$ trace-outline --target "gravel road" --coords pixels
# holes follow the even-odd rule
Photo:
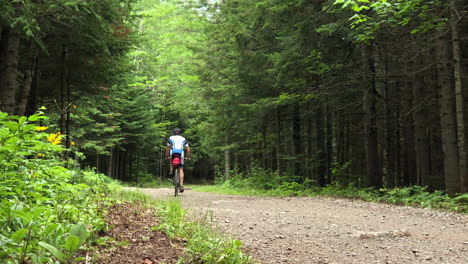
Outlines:
[[[344,264],[355,263],[425,263],[468,264],[468,216],[432,210],[333,198],[297,197],[283,198],[239,196],[216,194],[187,190],[179,198],[183,206],[188,209],[192,217],[201,217],[211,212],[214,225],[221,230],[242,241],[246,250],[251,252],[252,256],[261,263],[340,263]],[[156,199],[172,199],[173,189],[163,188],[159,189],[138,189]]]

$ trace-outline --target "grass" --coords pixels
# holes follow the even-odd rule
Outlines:
[[[187,211],[182,208],[179,201],[175,199],[164,201],[155,200],[144,194],[139,192],[132,192],[115,189],[114,196],[121,201],[138,202],[138,204],[155,208],[161,223],[157,228],[165,233],[172,238],[177,238],[186,241],[185,248],[185,255],[180,258],[178,263],[200,263],[213,264],[217,263],[242,264],[252,263],[252,258],[248,255],[244,254],[241,249],[242,244],[241,241],[225,236],[214,229],[210,227],[209,218],[202,221],[190,221],[187,216]]]
[[[187,212],[181,208],[179,201],[175,200],[162,203],[159,209],[159,214],[164,221],[158,228],[163,231],[171,237],[176,237],[187,241],[186,248],[186,255],[181,263],[200,263],[213,264],[218,263],[222,264],[226,263],[238,264],[251,263],[252,259],[249,255],[245,255],[240,248],[242,244],[240,240],[233,239],[225,236],[210,227],[208,222],[201,222],[189,221],[187,217]]]
[[[291,196],[312,196],[315,194],[310,190],[298,191],[275,189],[268,190],[260,189],[254,189],[246,187],[232,187],[224,185],[196,185],[192,186],[192,190],[206,192],[234,195],[262,196],[286,197]]]

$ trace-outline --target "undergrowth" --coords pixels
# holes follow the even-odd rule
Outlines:
[[[462,213],[468,213],[468,193],[463,194],[453,197],[451,197],[442,191],[429,192],[426,187],[415,186],[409,187],[388,189],[386,188],[377,189],[367,188],[359,188],[352,184],[344,185],[336,184],[331,184],[325,187],[316,187],[313,181],[307,180],[292,176],[278,175],[271,171],[259,169],[253,169],[249,175],[246,174],[234,173],[230,179],[226,181],[219,182],[214,186],[195,186],[193,190],[223,193],[227,194],[242,195],[273,196],[316,196],[320,195],[327,196],[343,197],[355,199],[361,199],[367,201],[382,202],[400,205],[406,205],[447,210]]]
[[[241,249],[242,243],[238,240],[229,238],[210,227],[209,220],[205,221],[190,221],[187,216],[187,211],[182,208],[178,200],[173,200],[165,201],[152,199],[142,193],[135,191],[123,191],[115,190],[113,196],[120,201],[135,202],[132,204],[145,207],[149,206],[157,209],[158,217],[161,222],[155,229],[160,230],[172,238],[180,239],[187,242],[184,246],[185,254],[179,258],[178,263],[193,263],[214,264],[218,263],[223,264],[243,264],[252,263],[251,257],[243,253]]]
[[[92,172],[79,169],[73,160],[68,160],[64,154],[66,150],[61,146],[61,133],[46,132],[49,128],[42,126],[48,119],[40,112],[27,118],[12,116],[0,112],[0,263],[74,263],[80,259],[75,258],[75,253],[87,243],[93,243],[96,234],[106,227],[100,207],[110,203],[107,195],[108,191],[107,185],[109,178]]]

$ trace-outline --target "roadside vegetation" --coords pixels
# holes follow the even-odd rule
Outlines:
[[[253,169],[251,174],[241,173],[232,173],[228,180],[219,179],[215,185],[202,185],[194,187],[193,190],[237,195],[274,196],[284,197],[293,196],[327,196],[351,198],[374,202],[381,202],[400,205],[416,206],[426,208],[441,209],[455,212],[468,213],[468,193],[451,196],[444,192],[439,190],[430,192],[426,187],[417,186],[398,188],[366,188],[360,187],[355,184],[341,184],[337,182],[330,184],[325,187],[319,187],[312,181],[298,177],[286,176],[279,175],[274,172],[261,169]]]
[[[60,144],[62,137],[59,132],[52,131],[46,126],[48,119],[40,112],[27,118],[10,116],[0,112],[0,249],[0,263],[52,263],[56,261],[60,263],[74,263],[80,259],[75,258],[75,253],[86,243],[91,244],[95,242],[97,233],[106,228],[102,208],[110,204],[110,200],[106,194],[109,190],[108,185],[112,179],[88,170],[80,170],[73,159],[64,158],[73,153],[73,150],[65,150]]]
[[[155,209],[161,223],[153,229],[162,231],[172,239],[184,241],[184,250],[185,254],[179,258],[179,263],[203,263],[207,264],[224,263],[240,264],[245,263],[252,263],[252,258],[247,254],[243,253],[241,249],[242,244],[239,240],[227,237],[211,227],[211,220],[209,215],[204,219],[193,220],[188,218],[187,211],[182,208],[178,200],[162,201],[158,201],[150,198],[146,195],[138,192],[133,192],[121,191],[115,193],[119,200],[130,202],[136,206],[141,206],[141,210],[149,207]]]
[[[105,211],[117,203],[128,201],[141,209],[150,206],[155,207],[162,222],[159,228],[172,238],[180,238],[187,242],[183,261],[194,263],[247,263],[251,260],[241,252],[241,241],[224,238],[206,225],[187,220],[185,211],[175,202],[158,202],[138,193],[127,193],[119,190],[121,185],[107,176],[88,170],[80,169],[76,160],[81,154],[71,149],[66,149],[61,145],[62,135],[48,127],[49,120],[41,111],[28,117],[18,117],[0,113],[0,249],[0,263],[75,263],[84,259],[79,252],[93,249],[97,245],[104,245],[109,238],[99,236],[108,228]]]

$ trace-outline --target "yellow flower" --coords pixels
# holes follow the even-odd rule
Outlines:
[[[50,134],[47,138],[49,142],[50,142],[54,145],[57,145],[61,143],[61,136],[60,138],[61,133],[59,132],[51,134]]]
[[[39,126],[35,128],[37,131],[44,131],[48,129],[48,127],[43,126]]]
[[[57,136],[54,132],[53,134],[50,134],[47,138],[49,142],[53,142]]]

